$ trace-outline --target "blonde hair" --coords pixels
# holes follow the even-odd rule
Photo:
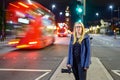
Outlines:
[[[79,43],[81,44],[81,43],[84,38],[85,33],[85,29],[83,23],[79,22],[75,22],[74,26],[73,31],[73,43],[74,45],[77,40],[77,39],[76,26],[75,27],[76,24],[80,24],[82,28],[82,33],[79,39],[78,40]]]

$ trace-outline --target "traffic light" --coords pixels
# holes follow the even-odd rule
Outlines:
[[[83,22],[84,10],[84,4],[83,0],[77,0],[76,5],[76,9],[75,7],[76,13],[77,18],[76,16],[77,23],[78,22]]]
[[[83,6],[81,5],[77,5],[76,10],[78,14],[83,14]]]
[[[77,23],[78,22],[82,22],[82,19],[78,19]]]
[[[83,12],[83,6],[81,5],[77,5],[76,9],[77,17],[77,22],[83,22],[83,14],[84,10]]]

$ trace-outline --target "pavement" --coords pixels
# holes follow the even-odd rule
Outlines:
[[[0,41],[0,47],[8,46],[7,42],[9,41]]]
[[[109,73],[101,62],[97,57],[93,57],[91,58],[92,64],[90,66],[89,70],[88,68],[87,76],[87,80],[113,80],[113,79]],[[75,80],[72,72],[70,75],[69,73],[61,73],[61,69],[64,68],[66,68],[66,64],[67,58],[66,56],[61,63],[52,76],[50,80]]]
[[[9,46],[8,43],[9,40],[14,39],[14,36],[8,36],[4,39],[6,40],[1,41],[0,39],[0,48],[7,47],[5,46]]]

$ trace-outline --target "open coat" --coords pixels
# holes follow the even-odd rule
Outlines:
[[[89,35],[86,34],[84,37],[83,41],[81,43],[81,54],[80,52],[81,56],[80,54],[81,62],[81,67],[85,68],[89,68],[89,66],[91,62],[91,51],[90,47],[91,49],[90,44],[90,39]],[[68,57],[67,64],[71,65],[72,67],[73,65],[73,35],[71,35],[71,37],[68,51]]]

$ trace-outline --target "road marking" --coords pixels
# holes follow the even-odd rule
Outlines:
[[[36,78],[35,80],[39,80],[43,77],[50,73],[52,71],[50,70],[45,70],[33,69],[12,69],[0,68],[0,71],[20,71],[33,72],[46,72],[44,74]]]
[[[119,76],[120,76],[120,70],[111,70],[112,72]]]
[[[51,72],[47,72],[37,78],[34,80],[39,80],[43,77],[50,73]]]
[[[50,72],[52,70],[45,70],[33,69],[9,69],[1,68],[0,71],[29,71],[42,72]]]

